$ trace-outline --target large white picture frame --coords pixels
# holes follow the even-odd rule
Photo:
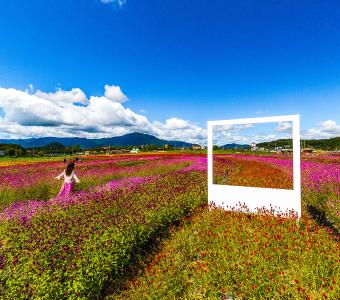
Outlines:
[[[286,115],[280,116],[253,118],[226,120],[208,121],[208,200],[209,204],[213,203],[217,206],[226,209],[231,209],[231,207],[236,207],[239,203],[246,204],[250,211],[256,212],[257,208],[274,208],[275,210],[284,212],[293,210],[301,218],[301,186],[300,163],[300,115]],[[293,190],[283,189],[263,188],[213,184],[213,126],[224,125],[234,125],[258,123],[284,122],[287,121],[292,122],[293,152]]]

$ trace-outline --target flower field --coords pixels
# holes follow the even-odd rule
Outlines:
[[[57,194],[61,183],[51,180],[65,169],[65,163],[58,161],[51,162],[45,162],[22,164],[15,166],[7,166],[0,168],[0,210],[18,201],[34,200],[47,200]],[[94,157],[90,157],[77,165],[77,170],[82,178],[81,183],[78,188],[82,190],[87,189],[102,184],[111,180],[132,176],[145,175],[162,172],[161,168],[165,170],[171,165],[176,168],[177,161],[173,157],[163,156],[159,164],[160,157],[147,155],[142,157],[127,156],[123,156],[113,159],[109,157],[105,156],[98,158]],[[181,164],[186,162],[182,160]]]
[[[134,299],[195,299],[199,298],[220,299],[278,298],[317,299],[324,297],[335,299],[340,290],[339,283],[339,241],[324,228],[308,217],[306,213],[308,206],[312,206],[323,212],[334,224],[339,225],[339,159],[332,157],[303,160],[302,165],[304,216],[298,225],[294,217],[274,218],[268,211],[257,215],[206,209],[207,191],[206,157],[192,154],[144,154],[134,155],[85,157],[82,162],[76,164],[76,172],[81,181],[73,195],[66,198],[56,197],[62,183],[53,179],[66,167],[64,163],[56,160],[9,163],[0,166],[0,299],[101,299],[107,294],[109,298]],[[283,182],[289,189],[289,162],[276,157],[246,157],[236,156],[231,158],[233,164],[240,162],[250,170],[231,179],[243,185],[247,182],[268,185],[260,176],[254,176],[256,168],[261,168],[270,174],[286,176],[287,181],[273,179],[269,186],[276,187]],[[145,253],[154,248],[153,241],[163,236],[167,229],[178,223],[184,223],[162,244],[158,255],[151,250],[149,259],[145,260]],[[139,274],[125,284],[122,292],[113,291],[127,278],[131,277],[131,269],[138,268]],[[229,164],[228,159],[221,157],[220,170]],[[146,265],[146,269],[136,267],[139,260]]]
[[[26,299],[32,297],[36,299],[86,299],[100,296],[106,285],[128,266],[134,256],[149,240],[167,225],[177,220],[180,216],[205,202],[206,198],[205,173],[201,171],[202,159],[188,156],[173,156],[157,156],[119,157],[114,159],[90,160],[77,166],[77,172],[82,181],[88,182],[85,189],[65,199],[53,198],[46,200],[42,198],[20,200],[14,196],[6,201],[0,217],[0,298],[11,299]],[[9,188],[7,184],[2,187],[9,194],[6,189],[18,190],[35,189],[39,191],[43,183],[49,187],[48,191],[53,191],[54,183],[50,183],[55,175],[62,170],[55,170],[64,167],[61,163],[53,162],[39,165],[20,165],[16,168],[3,167],[2,180],[19,177]],[[32,176],[37,167],[43,176]]]
[[[219,184],[243,186],[260,187],[270,188],[291,189],[293,188],[292,170],[292,162],[291,158],[282,158],[266,156],[234,155],[214,155],[213,162],[213,179],[215,184]]]
[[[283,157],[279,155],[267,156],[242,155],[238,154],[232,155],[219,155],[214,156],[213,168],[214,184],[220,184],[287,189],[293,189],[292,174],[292,161],[291,157]],[[340,156],[320,156],[318,157],[303,157],[301,161],[302,199],[303,208],[306,212],[311,207],[316,209],[334,223],[340,229]]]
[[[184,220],[181,229],[173,232],[169,239],[162,243],[160,250],[141,262],[142,267],[132,279],[125,283],[124,290],[117,292],[113,292],[105,299],[244,299],[339,299],[340,291],[340,277],[339,242],[330,237],[326,229],[318,226],[311,220],[303,217],[298,227],[295,218],[275,217],[269,213],[254,215],[249,215],[244,213],[223,211],[216,209],[210,211],[206,209],[200,209],[192,219]]]

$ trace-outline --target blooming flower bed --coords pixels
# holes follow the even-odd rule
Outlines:
[[[275,217],[269,212],[253,215],[236,212],[224,211],[217,209],[201,209],[190,220],[185,220],[180,230],[174,231],[170,237],[160,246],[160,250],[139,263],[142,267],[131,278],[120,291],[111,291],[107,299],[295,299],[338,299],[340,292],[340,269],[339,258],[340,252],[339,241],[331,237],[325,228],[316,225],[314,221],[304,217],[298,224],[294,217]]]
[[[292,161],[291,157],[283,157],[278,155],[268,156],[244,155],[239,154],[233,155],[223,155],[219,154],[214,157],[214,182],[218,184],[223,184],[247,186],[292,189]],[[302,197],[302,201],[304,212],[311,207],[317,209],[320,213],[325,215],[339,230],[340,226],[340,156],[318,156],[316,157],[303,157],[301,161]]]
[[[180,216],[206,202],[206,173],[192,169],[186,170],[187,158],[174,159],[176,168],[165,158],[164,165],[172,168],[164,172],[156,167],[159,173],[140,177],[124,178],[118,181],[112,181],[88,191],[84,191],[69,198],[56,199],[52,201],[42,202],[44,206],[25,206],[26,209],[15,210],[15,214],[9,215],[9,211],[4,211],[7,216],[0,223],[0,298],[9,299],[28,298],[63,299],[86,299],[96,297],[101,294],[106,284],[111,281],[130,264],[135,254],[139,252],[150,239],[166,226],[180,218]]]
[[[0,211],[0,299],[86,299],[101,298],[109,286],[117,286],[119,278],[125,277],[127,268],[135,263],[136,256],[145,252],[146,246],[167,227],[206,204],[207,198],[206,156],[165,154],[94,158],[77,165],[77,173],[82,181],[78,191],[70,197],[55,197],[61,184],[50,181],[65,165],[59,162],[34,163],[26,165],[0,167],[0,182],[22,176],[13,186],[0,185],[1,204],[5,207]],[[148,267],[149,271],[141,275],[129,284],[126,293],[113,295],[124,299],[169,298],[183,297],[189,299],[207,297],[213,299],[244,298],[276,298],[317,299],[325,295],[330,298],[339,293],[339,244],[326,230],[304,216],[298,225],[294,216],[276,219],[269,213],[250,215],[234,212],[210,211],[205,208],[200,213],[166,244],[163,252]],[[302,162],[303,196],[304,205],[317,206],[335,220],[339,210],[339,165],[337,160],[329,159]],[[289,163],[280,157],[252,157],[244,158],[245,166],[254,166],[283,173],[289,182]],[[242,173],[244,178],[233,180],[249,180],[246,175],[253,172]],[[241,157],[237,156],[231,161],[239,163]],[[37,179],[35,167],[40,171],[41,176]]]
[[[62,172],[65,167],[65,163],[61,162],[47,162],[45,163],[36,163],[0,168],[0,210],[18,201],[25,201],[34,199],[36,201],[43,200],[47,200],[57,195],[60,188],[60,183],[53,179],[55,176]],[[99,185],[112,180],[139,174],[157,173],[171,165],[178,165],[180,159],[183,161],[190,161],[190,158],[185,156],[168,156],[147,155],[143,156],[125,156],[114,158],[103,157],[105,159],[88,159],[81,163],[77,163],[76,170],[77,174],[81,177],[81,184],[77,185],[80,190],[88,189],[94,186]]]

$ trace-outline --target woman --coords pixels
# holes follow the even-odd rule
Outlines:
[[[58,195],[59,196],[66,196],[74,192],[75,183],[80,183],[80,181],[76,175],[74,171],[75,165],[73,162],[71,162],[67,165],[66,169],[58,176],[54,178],[59,180],[63,177],[64,178],[64,182]]]

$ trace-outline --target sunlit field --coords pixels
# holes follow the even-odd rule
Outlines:
[[[171,235],[159,246],[159,250],[140,262],[143,267],[133,272],[121,291],[113,291],[106,299],[270,299],[338,299],[340,291],[339,282],[339,242],[330,236],[330,232],[326,229],[316,225],[314,221],[304,217],[297,226],[295,217],[274,217],[269,213],[250,215],[244,213],[223,211],[218,209],[199,209],[192,218],[183,219],[183,224],[179,230],[173,230]]]
[[[215,184],[246,186],[269,188],[293,189],[293,178],[292,157],[279,155],[257,155],[251,154],[247,155],[235,154],[216,154],[213,159],[213,180]],[[340,187],[340,156],[332,155],[334,156],[308,156],[302,157],[301,164],[302,193],[304,210],[316,209],[320,215],[325,215],[337,225],[339,229],[340,223],[340,205],[339,201]]]
[[[237,154],[233,155],[214,155],[213,160],[213,180],[214,184],[245,186],[269,188],[292,189],[293,187],[293,180],[292,175],[293,171],[292,166],[292,157],[269,156],[240,155]]]
[[[295,215],[273,216],[271,212],[262,211],[255,215],[237,211],[227,212],[207,206],[207,160],[205,155],[164,153],[111,156],[85,156],[76,166],[76,172],[81,181],[72,197],[56,198],[62,183],[53,179],[64,170],[66,164],[60,159],[32,161],[27,160],[3,160],[0,166],[0,299],[101,299],[105,297],[121,299],[247,299],[251,298],[318,299],[323,298],[336,299],[340,292],[339,239],[335,232],[317,223],[322,216],[339,229],[340,157],[305,157],[302,162],[303,218],[297,222]],[[277,157],[235,156],[225,157],[221,155],[215,179],[228,184],[268,186],[290,188],[291,177],[289,162]],[[230,161],[242,164],[240,171],[225,179],[223,175]],[[268,175],[265,180],[251,169],[258,169]],[[319,213],[313,219],[309,212],[312,208]],[[279,173],[281,181],[274,179]]]

